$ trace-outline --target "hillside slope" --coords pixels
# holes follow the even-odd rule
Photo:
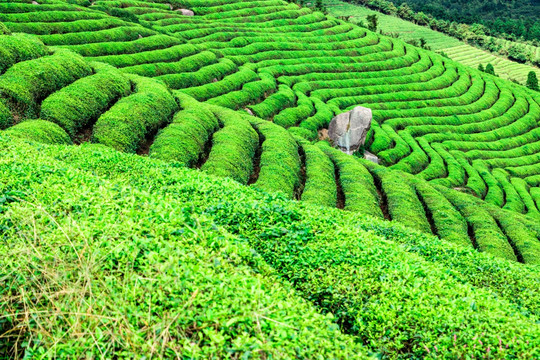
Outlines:
[[[377,14],[379,29],[388,34],[398,34],[400,38],[406,41],[417,41],[421,38],[425,39],[427,44],[432,50],[446,54],[453,60],[476,69],[481,65],[485,67],[489,63],[493,65],[497,75],[508,80],[515,80],[522,84],[526,83],[528,73],[533,70],[540,79],[540,69],[535,66],[519,63],[472,46],[452,37],[425,26],[418,25],[394,16],[387,15],[371,9],[337,0],[330,0],[325,3],[330,14],[337,17],[342,16],[352,16],[352,22],[365,21],[367,15]],[[504,50],[519,44],[509,41],[493,38],[496,43],[501,45]],[[540,59],[540,48],[529,45],[521,45],[535,56],[535,59]]]
[[[130,357],[134,355],[205,358],[213,356],[263,358],[355,358],[371,352],[387,357],[482,356],[536,358],[540,342],[538,285],[540,281],[537,267],[514,264],[389,223],[361,215],[290,201],[255,191],[230,180],[219,180],[196,171],[150,159],[117,152],[100,145],[68,146],[38,146],[1,135],[0,140],[2,193],[0,259],[0,312],[5,315],[0,322],[0,353],[10,356],[70,358],[77,357]],[[364,351],[353,343],[364,344]]]
[[[127,0],[70,3],[58,0],[26,1],[0,3],[0,112],[0,255],[0,353],[9,357],[46,358],[153,356],[199,358],[352,358],[373,355],[392,358],[478,357],[490,354],[498,358],[536,358],[540,347],[538,312],[538,265],[540,261],[540,192],[539,139],[540,97],[527,89],[471,69],[443,57],[328,16],[281,1],[188,0],[169,3]],[[366,146],[380,157],[381,165],[339,152],[319,137],[334,115],[358,105],[373,108],[374,122]]]
[[[11,30],[37,33],[41,40],[61,47],[45,47],[21,35],[4,36],[5,48],[13,56],[0,79],[0,94],[4,99],[4,127],[16,123],[7,132],[54,143],[80,143],[90,140],[127,152],[134,152],[200,169],[215,175],[226,176],[269,192],[281,192],[288,197],[399,221],[413,228],[516,261],[538,264],[540,251],[538,171],[538,123],[540,108],[537,95],[513,84],[467,68],[442,57],[303,8],[277,1],[207,4],[192,8],[201,16],[187,17],[167,5],[147,2],[97,3],[88,8],[53,1],[40,5],[7,3],[4,19]],[[320,129],[326,127],[333,115],[360,104],[372,108],[375,122],[369,136],[369,147],[389,169],[414,173],[416,180],[395,181],[395,174],[363,163],[348,160],[319,144],[315,146],[301,139],[316,140]],[[486,202],[443,189],[441,185],[473,194]],[[293,42],[293,30],[304,35],[304,43]],[[19,123],[21,119],[38,117],[44,120]],[[241,108],[273,123],[248,116]],[[11,48],[11,44],[27,43],[26,48]],[[510,216],[491,205],[517,213]],[[92,62],[84,62],[82,58],[69,51],[76,51]],[[80,20],[65,22],[51,20],[71,18]],[[47,29],[37,20],[49,20]],[[472,209],[483,208],[480,216]],[[41,73],[47,67],[47,79]]]

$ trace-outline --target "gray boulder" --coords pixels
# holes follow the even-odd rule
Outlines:
[[[180,12],[182,15],[187,16],[194,16],[194,12],[192,10],[186,9],[177,9],[176,11]]]
[[[376,164],[379,164],[379,158],[375,155],[367,151],[364,151],[364,159],[368,160]]]
[[[371,109],[359,106],[358,106],[349,111],[341,114],[340,114],[333,118],[329,126],[328,133],[329,138],[344,152],[350,154],[357,150],[360,146],[364,145],[367,133],[370,127],[372,119],[372,114]]]

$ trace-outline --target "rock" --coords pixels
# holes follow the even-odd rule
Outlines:
[[[183,14],[181,15],[189,16],[193,16],[195,15],[193,11],[188,9],[177,9],[176,11],[180,12]]]
[[[35,5],[40,5],[38,2],[34,1],[32,1],[32,4]]]
[[[340,148],[344,152],[350,154],[357,150],[360,146],[364,145],[366,136],[371,124],[372,116],[371,109],[358,106],[351,110],[351,111],[340,114],[333,118],[328,129],[328,135],[332,142]]]
[[[213,83],[218,82],[218,79],[216,78],[215,77],[212,81]]]
[[[249,115],[254,116],[254,114],[251,109],[247,108],[244,109]]]
[[[372,162],[376,164],[379,164],[379,158],[375,155],[367,151],[364,151],[364,159],[365,159]]]

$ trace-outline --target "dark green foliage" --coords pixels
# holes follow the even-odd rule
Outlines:
[[[528,73],[527,82],[526,80],[526,85],[529,89],[537,91],[540,91],[540,87],[539,86],[537,77],[535,72],[533,71],[532,71]]]
[[[377,31],[378,23],[378,17],[376,14],[372,14],[367,16],[366,19],[368,23],[368,26],[369,30],[374,32]]]
[[[176,113],[171,123],[157,134],[155,140],[150,149],[150,157],[176,162],[189,167],[196,165],[204,150],[205,146],[213,133],[219,126],[218,118],[206,107],[202,105],[191,97],[181,93],[177,93],[176,96],[180,103],[181,110]]]
[[[29,120],[21,122],[5,131],[5,133],[11,136],[21,138],[29,141],[53,145],[56,144],[65,144],[67,145],[72,144],[70,137],[62,128],[55,124],[48,121],[37,119],[39,120]]]
[[[496,76],[493,65],[490,63],[488,63],[485,68],[485,73]]]
[[[56,92],[44,100],[41,107],[41,118],[55,123],[61,126],[73,138],[79,130],[93,122],[115,102],[120,98],[127,95],[131,89],[131,84],[127,77],[114,68],[107,66],[98,65],[98,71],[96,74],[76,81],[72,84]]]
[[[155,80],[133,76],[132,80],[134,84],[134,93],[121,99],[97,120],[92,136],[92,141],[106,145],[123,152],[136,152],[146,137],[159,129],[170,121],[178,106],[170,91],[160,82]]]
[[[73,82],[78,79],[91,74],[92,70],[88,63],[84,61],[82,57],[74,53],[64,50],[57,50],[54,55],[46,56],[36,59],[18,63],[13,66],[0,77],[0,96],[8,107],[14,116],[18,119],[26,117],[36,117],[38,114],[39,103],[50,94]],[[0,128],[10,125],[9,123],[0,124]]]

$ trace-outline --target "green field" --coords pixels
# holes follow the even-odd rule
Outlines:
[[[452,59],[470,67],[477,68],[481,64],[485,67],[489,62],[493,65],[497,75],[505,79],[515,80],[523,84],[525,84],[529,71],[535,71],[540,79],[540,69],[534,66],[517,63],[501,56],[495,55],[489,52],[464,43],[457,39],[424,26],[417,25],[408,21],[403,20],[397,17],[384,14],[358,5],[354,5],[336,0],[329,0],[324,3],[328,6],[329,13],[334,16],[352,16],[352,22],[365,21],[367,15],[376,14],[379,18],[379,29],[386,33],[398,34],[400,38],[406,41],[417,40],[421,38],[425,39],[428,46],[434,51],[443,52]],[[540,49],[527,45],[527,49],[535,52],[540,58]],[[504,48],[509,48],[513,42],[496,39],[504,44]]]
[[[540,357],[540,94],[431,52],[307,8],[279,0],[185,0],[169,2],[132,0],[67,1],[47,0],[35,4],[27,0],[0,2],[0,205],[0,358],[30,359],[119,358],[248,359],[457,358],[532,359]],[[359,105],[372,109],[374,119],[365,148],[379,157],[380,165],[341,152],[318,138],[334,116]],[[196,15],[182,15],[187,8]]]

